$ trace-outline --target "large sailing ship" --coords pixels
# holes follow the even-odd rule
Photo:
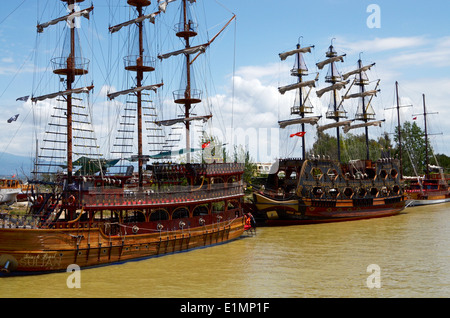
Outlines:
[[[416,168],[415,165],[411,157],[412,166],[416,176],[407,176],[403,175],[402,163],[400,166],[401,176],[405,183],[405,193],[407,196],[406,206],[409,207],[434,204],[450,202],[450,189],[449,185],[450,177],[448,174],[444,173],[443,168],[438,165],[431,165],[429,161],[429,135],[427,125],[427,115],[432,114],[427,112],[425,98],[425,94],[422,94],[423,108],[423,113],[419,114],[414,114],[415,118],[422,115],[424,120],[425,162],[424,161],[425,168],[422,175]],[[400,113],[400,99],[399,95],[398,82],[396,82],[395,89],[396,93],[397,107],[396,105],[398,124],[397,129],[399,148],[399,153],[402,154],[407,152],[409,158],[410,154],[408,151],[403,151],[402,141]]]
[[[332,222],[390,216],[397,214],[405,207],[405,199],[400,178],[399,161],[391,158],[383,158],[373,161],[369,159],[368,126],[380,126],[382,121],[375,121],[375,114],[371,105],[372,98],[376,95],[379,81],[374,89],[369,90],[365,88],[369,83],[366,73],[374,64],[363,66],[361,58],[356,69],[342,75],[337,68],[337,62],[343,61],[345,55],[338,55],[332,44],[326,54],[326,59],[316,64],[319,70],[329,64],[329,71],[324,80],[331,85],[316,91],[316,95],[320,98],[328,92],[331,92],[331,102],[325,117],[334,120],[334,123],[316,127],[320,131],[336,127],[337,145],[337,158],[332,158],[328,155],[311,155],[307,157],[305,149],[305,124],[317,125],[322,116],[304,116],[312,113],[311,103],[308,99],[318,77],[313,80],[303,81],[304,77],[308,75],[308,70],[302,54],[310,53],[313,47],[302,47],[298,44],[296,49],[280,54],[281,61],[290,56],[296,56],[296,62],[290,74],[297,79],[297,83],[279,88],[280,94],[290,90],[298,90],[297,99],[299,103],[291,108],[292,119],[278,121],[281,129],[294,125],[301,125],[301,131],[289,136],[302,138],[302,158],[280,158],[272,167],[264,186],[254,190],[253,196],[255,215],[267,225],[287,225]],[[362,160],[352,160],[347,163],[341,163],[340,140],[340,127],[346,132],[355,128],[365,128],[366,136],[366,158]],[[344,100],[357,97],[361,102],[354,119],[346,120],[347,114],[343,107]],[[345,95],[341,99],[338,91],[350,85]],[[359,86],[359,92],[352,94],[348,94],[353,86]],[[364,123],[352,125],[355,120],[359,120]]]
[[[58,75],[64,88],[58,92],[31,98],[34,103],[59,100],[53,108],[60,113],[52,117],[62,121],[49,126],[63,128],[63,133],[49,128],[47,142],[52,146],[42,146],[37,159],[35,175],[46,179],[33,180],[35,187],[29,195],[31,207],[25,216],[0,215],[0,271],[5,274],[17,274],[38,272],[65,271],[71,263],[83,267],[102,265],[182,251],[229,241],[240,237],[244,230],[242,202],[244,193],[242,181],[243,165],[238,163],[192,163],[190,157],[190,124],[192,120],[208,120],[212,115],[192,116],[191,106],[201,101],[201,92],[193,87],[190,74],[192,62],[213,42],[191,47],[191,41],[197,34],[197,26],[189,14],[196,0],[180,0],[181,19],[175,27],[177,37],[185,43],[185,49],[159,56],[163,58],[181,54],[185,58],[184,87],[174,93],[175,103],[185,108],[184,116],[173,120],[153,122],[156,127],[173,123],[184,125],[186,132],[187,163],[183,164],[168,162],[148,162],[154,158],[170,158],[170,151],[165,151],[153,156],[146,154],[143,149],[142,117],[149,92],[158,90],[164,83],[145,84],[146,74],[155,70],[155,63],[144,46],[146,39],[144,28],[147,21],[155,23],[155,17],[166,12],[167,4],[176,0],[158,1],[157,11],[149,14],[144,11],[152,4],[147,0],[129,0],[125,2],[136,13],[133,19],[111,27],[109,32],[114,33],[127,26],[137,28],[137,51],[124,58],[126,70],[132,74],[135,86],[122,91],[108,93],[109,100],[125,95],[133,97],[135,102],[125,104],[125,108],[133,108],[135,122],[128,125],[137,127],[138,152],[130,157],[137,162],[138,174],[134,173],[131,165],[126,173],[108,173],[109,169],[124,158],[107,160],[98,152],[96,158],[90,150],[99,148],[92,130],[87,128],[89,115],[81,113],[83,109],[81,94],[90,95],[93,85],[75,87],[88,72],[88,61],[81,53],[77,28],[69,26],[74,18],[89,17],[94,8],[78,9],[83,0],[61,0],[69,11],[67,15],[38,25],[38,33],[50,26],[67,21],[67,35],[62,56],[52,59],[53,73]],[[55,158],[61,159],[56,174],[42,168],[54,165]],[[74,150],[83,141],[92,144],[82,145],[83,153]],[[128,140],[123,134],[118,140]],[[79,132],[91,135],[77,136]]]

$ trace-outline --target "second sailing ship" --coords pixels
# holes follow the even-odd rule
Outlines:
[[[291,75],[297,79],[297,83],[279,88],[280,94],[290,90],[298,90],[299,104],[291,108],[292,119],[279,121],[280,129],[292,125],[300,126],[300,132],[292,135],[302,137],[302,158],[284,158],[277,161],[272,168],[263,187],[254,191],[253,196],[255,213],[266,225],[286,225],[331,222],[389,216],[397,214],[405,207],[405,198],[401,184],[398,159],[384,158],[374,161],[369,159],[367,130],[369,126],[380,125],[382,121],[375,121],[374,113],[371,107],[371,98],[377,93],[377,87],[370,91],[364,88],[369,84],[366,73],[373,65],[363,66],[361,60],[358,61],[358,68],[343,75],[337,70],[337,63],[343,60],[345,55],[338,55],[333,46],[329,47],[324,61],[317,63],[319,70],[329,64],[329,69],[325,81],[331,85],[317,91],[317,97],[330,93],[330,106],[325,116],[335,122],[316,128],[321,131],[336,127],[337,145],[337,158],[332,158],[328,155],[313,155],[307,157],[305,149],[305,124],[316,125],[322,116],[304,116],[313,112],[308,99],[318,77],[314,80],[304,81],[304,77],[309,74],[302,54],[310,53],[313,47],[301,48],[298,44],[296,49],[279,55],[283,60],[290,56],[296,56],[295,66],[291,71]],[[340,144],[340,127],[347,131],[354,128],[366,127],[367,158],[363,160],[352,160],[348,163],[341,163]],[[343,107],[343,101],[348,98],[360,98],[362,102],[354,120],[346,120],[347,114]],[[347,95],[353,85],[359,86],[360,91],[354,94]],[[340,99],[339,91],[351,84],[344,97]],[[361,120],[363,124],[351,125],[356,120]],[[368,102],[365,97],[371,97]],[[350,76],[354,76],[350,83]]]

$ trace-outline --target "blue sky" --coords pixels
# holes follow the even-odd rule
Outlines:
[[[314,51],[304,57],[312,74],[317,71],[314,64],[325,58],[325,53],[333,38],[333,45],[339,54],[347,54],[344,62],[339,65],[341,71],[353,69],[360,55],[365,64],[376,62],[376,66],[368,74],[371,80],[381,79],[381,91],[374,106],[378,119],[387,119],[382,128],[373,128],[373,134],[378,135],[384,131],[392,132],[396,119],[393,112],[384,110],[393,106],[395,81],[399,81],[402,103],[412,103],[415,107],[402,110],[402,118],[411,120],[413,114],[422,112],[422,93],[426,94],[428,110],[440,113],[429,117],[429,127],[432,132],[444,134],[432,138],[436,152],[450,154],[450,148],[444,145],[450,143],[450,126],[446,122],[446,118],[450,118],[449,102],[450,98],[450,4],[449,0],[413,1],[320,0],[312,1],[288,0],[269,1],[265,0],[207,0],[205,6],[198,0],[199,8],[208,12],[207,20],[212,32],[229,18],[231,10],[237,15],[237,19],[211,48],[212,71],[214,75],[215,88],[213,100],[219,104],[220,117],[228,126],[232,120],[234,128],[240,128],[244,131],[257,130],[258,145],[270,143],[269,136],[261,131],[275,129],[278,120],[283,118],[294,100],[291,94],[280,96],[276,88],[295,80],[289,76],[289,70],[293,65],[293,60],[280,61],[278,53],[294,49],[300,37],[302,46],[316,45]],[[8,153],[32,154],[32,139],[21,139],[31,119],[24,119],[24,104],[15,100],[19,97],[30,94],[33,78],[33,51],[36,41],[36,30],[37,12],[45,7],[47,0],[5,1],[0,16],[0,105],[4,119],[0,123],[0,128],[8,133],[0,135],[0,143]],[[117,3],[117,0],[94,0],[94,16],[97,30],[105,33],[99,45],[107,38],[108,16],[108,3]],[[241,142],[249,147],[254,158],[259,161],[269,161],[281,153],[267,154],[250,141],[254,137],[250,132],[247,140]],[[370,28],[366,22],[373,12],[366,12],[370,4],[375,4],[380,11],[380,27]],[[18,121],[11,124],[6,123],[7,118],[21,112]],[[314,111],[324,112],[326,105],[318,105]],[[103,85],[103,78],[94,78],[95,85]],[[313,141],[314,131],[308,130],[309,142]],[[81,8],[90,7],[90,2],[86,1]],[[61,3],[55,0],[53,6],[58,7]],[[326,74],[326,69],[320,73],[322,79]],[[235,80],[232,87],[233,64]],[[350,114],[355,110],[345,108]]]

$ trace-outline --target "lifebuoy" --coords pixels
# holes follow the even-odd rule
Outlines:
[[[37,203],[40,204],[43,202],[43,198],[42,195],[38,195],[37,199]]]
[[[133,234],[137,234],[139,230],[139,227],[135,225],[132,227],[132,230]]]
[[[68,199],[69,204],[74,204],[75,202],[75,198],[72,194]]]

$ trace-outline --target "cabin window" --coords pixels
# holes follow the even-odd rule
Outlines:
[[[229,201],[228,204],[228,210],[240,208],[238,207],[240,206],[238,201]]]
[[[208,206],[206,205],[195,206],[193,213],[193,217],[194,216],[208,215],[209,213]]]
[[[312,192],[315,197],[319,198],[321,197],[323,193],[323,189],[320,187],[314,187],[312,191]]]
[[[392,169],[390,173],[392,177],[392,178],[396,178],[398,174],[397,170],[396,169]]]
[[[220,201],[218,202],[214,202],[212,205],[212,212],[215,213],[219,213],[224,212],[225,208],[225,203],[224,201]]]
[[[176,219],[187,218],[189,217],[189,210],[187,208],[183,207],[179,208],[177,208],[172,214],[172,219]]]
[[[327,174],[330,179],[331,180],[333,181],[337,179],[339,175],[338,176],[338,172],[334,169],[329,169],[327,173]]]
[[[154,221],[167,220],[169,219],[169,214],[166,210],[162,209],[158,209],[158,210],[153,211],[150,216],[150,221]]]
[[[346,197],[351,197],[353,195],[353,191],[352,188],[348,187],[346,189],[345,187],[344,194]]]
[[[339,194],[339,190],[336,188],[332,188],[329,190],[329,194],[334,198],[336,198],[338,195]]]
[[[323,173],[322,172],[320,168],[313,168],[311,171],[312,176],[317,179],[320,179],[321,178]]]
[[[376,175],[375,169],[373,168],[366,168],[366,171],[365,171],[367,175],[368,180],[369,179],[373,179],[371,180],[375,179]]]
[[[358,195],[362,197],[363,197],[365,196],[367,192],[365,188],[360,188],[358,191]]]
[[[394,185],[392,189],[392,191],[394,194],[398,194],[400,189],[398,185]]]
[[[370,194],[375,197],[377,196],[379,191],[378,190],[377,188],[373,187],[372,189],[371,187]]]

